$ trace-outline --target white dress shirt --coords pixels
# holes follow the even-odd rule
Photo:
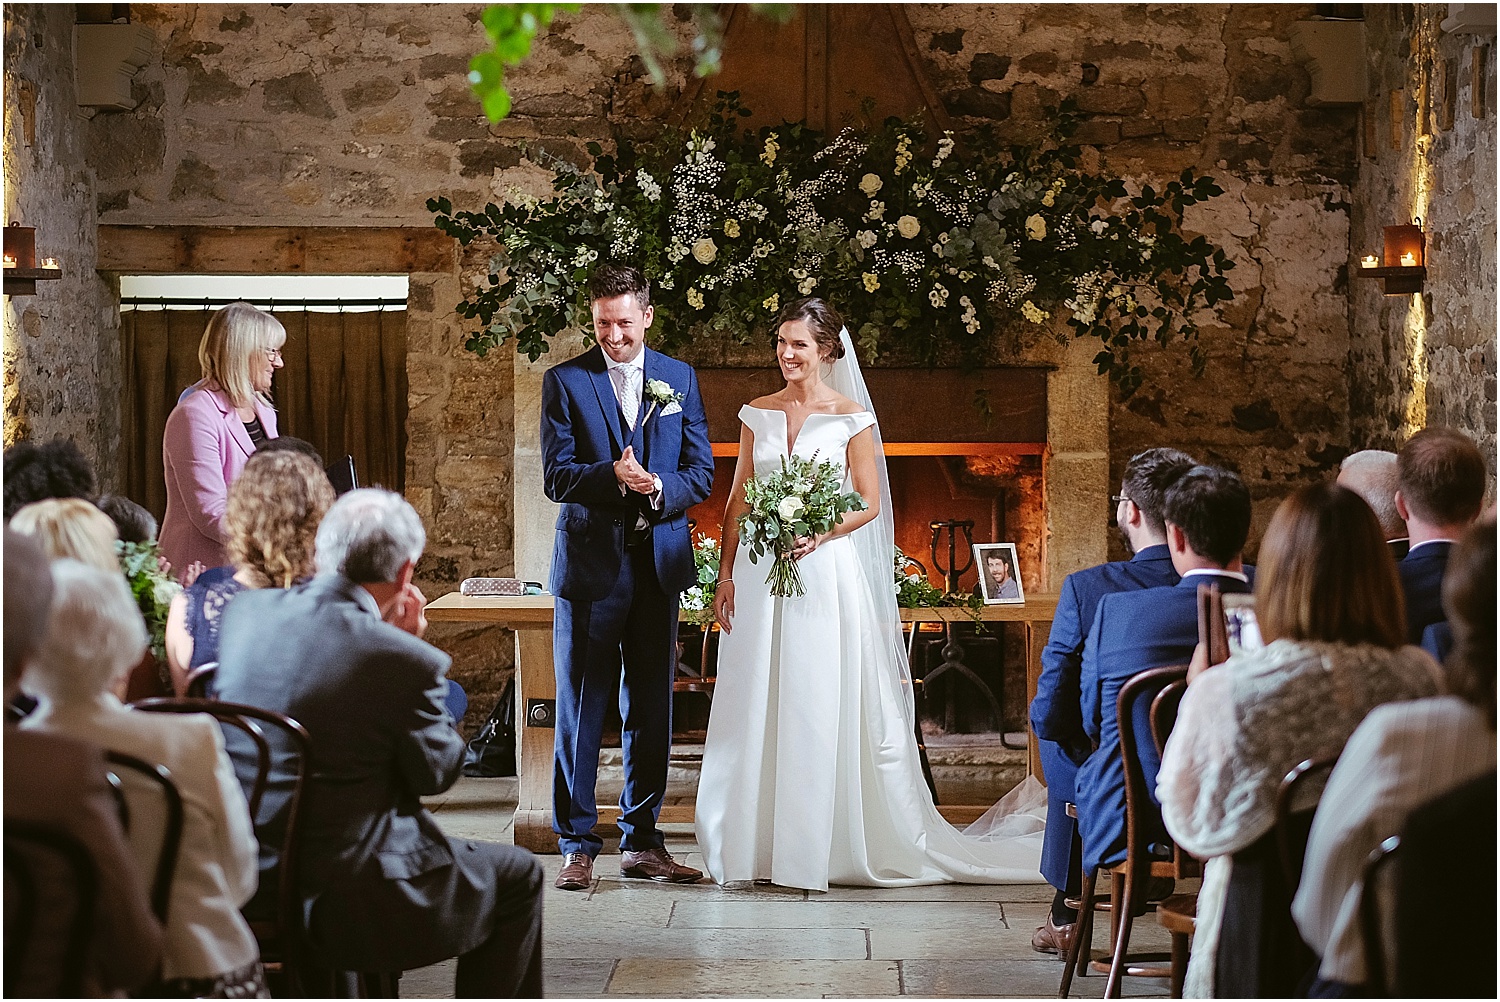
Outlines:
[[[608,375],[618,403],[627,421],[627,430],[633,432],[637,424],[643,419],[644,351],[644,346],[633,359],[623,362],[618,362],[605,353]],[[663,499],[663,486],[659,476],[652,473],[655,489],[648,499],[653,510],[661,510]],[[628,404],[622,387],[634,386],[634,398]],[[616,375],[616,370],[634,370],[629,376]],[[645,528],[645,520],[642,516],[638,521],[637,528]],[[628,494],[628,489],[620,483],[621,496]],[[638,463],[642,457],[636,457]]]

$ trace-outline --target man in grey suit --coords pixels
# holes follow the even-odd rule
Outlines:
[[[217,697],[285,713],[303,723],[312,737],[312,756],[301,818],[301,887],[315,962],[340,970],[396,973],[458,956],[457,997],[541,997],[542,867],[528,851],[517,847],[446,837],[418,798],[447,790],[460,775],[464,745],[442,702],[449,657],[420,639],[426,627],[423,597],[411,579],[425,544],[425,530],[412,506],[391,492],[364,488],[342,496],[326,514],[316,538],[317,578],[301,587],[245,591],[226,607],[221,633]],[[242,782],[254,765],[236,754]]]

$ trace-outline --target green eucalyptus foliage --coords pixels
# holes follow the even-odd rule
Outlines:
[[[437,226],[466,245],[485,237],[498,247],[491,273],[456,309],[475,322],[465,347],[481,355],[509,341],[533,361],[546,352],[551,338],[568,327],[590,331],[586,279],[598,260],[622,260],[641,266],[652,286],[656,344],[669,351],[698,334],[727,335],[746,342],[763,334],[782,304],[800,295],[824,295],[845,315],[864,355],[871,359],[894,347],[931,364],[951,349],[973,364],[985,360],[997,331],[1030,325],[1054,332],[1063,317],[1073,336],[1100,339],[1095,363],[1129,394],[1142,378],[1129,353],[1140,341],[1186,339],[1195,370],[1204,362],[1195,341],[1201,313],[1233,298],[1225,273],[1234,266],[1221,247],[1182,230],[1184,210],[1223,193],[1214,179],[1188,169],[1159,189],[1084,169],[1080,148],[1069,141],[1077,118],[1065,102],[1050,139],[1032,146],[1002,144],[986,129],[931,138],[919,122],[890,119],[862,134],[846,129],[833,138],[796,123],[748,131],[736,94],[722,94],[701,128],[688,133],[665,131],[642,145],[619,138],[612,153],[591,142],[591,171],[552,158],[553,194],[540,200],[520,194],[476,212],[456,209],[445,196],[428,200]]]

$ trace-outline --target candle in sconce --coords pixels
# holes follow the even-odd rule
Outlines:
[[[3,256],[3,266],[9,268],[14,268],[17,264],[16,258],[12,255],[7,254]]]
[[[59,270],[60,268],[56,258],[44,258],[43,265],[43,269],[54,270]]]
[[[1406,252],[1401,255],[1400,260],[1401,267],[1415,267],[1417,263],[1414,254],[1410,252]]]
[[[1378,266],[1379,262],[1377,257],[1373,255],[1367,255],[1361,259],[1361,265],[1365,268],[1374,268]]]

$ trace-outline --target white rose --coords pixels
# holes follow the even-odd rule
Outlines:
[[[717,247],[712,239],[705,237],[694,243],[692,247],[692,255],[700,264],[707,265],[713,262],[717,255]]]
[[[863,249],[868,249],[874,246],[878,241],[876,234],[870,230],[861,230],[857,235],[857,242]]]
[[[782,500],[778,506],[778,513],[783,520],[793,521],[805,508],[802,498],[795,495],[790,495]]]
[[[873,173],[868,173],[864,175],[859,183],[860,190],[868,197],[873,197],[883,186],[883,181],[879,176]]]
[[[920,224],[916,217],[909,215],[902,215],[897,222],[897,228],[902,237],[909,239],[916,237],[920,231]]]
[[[1038,214],[1034,214],[1025,220],[1025,230],[1028,237],[1032,240],[1041,240],[1045,238],[1047,231],[1046,225],[1044,219]]]

